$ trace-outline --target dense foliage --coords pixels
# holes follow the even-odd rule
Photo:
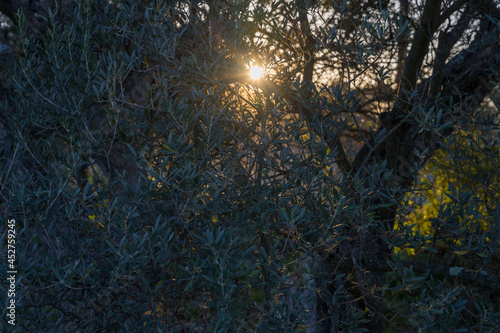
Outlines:
[[[18,279],[16,327],[9,326],[4,312],[1,326],[21,332],[168,332],[246,332],[492,332],[500,329],[500,153],[498,130],[499,3],[492,1],[305,1],[188,1],[78,0],[41,2],[14,15],[15,0],[0,6],[11,26],[5,26],[4,42],[12,49],[3,60],[0,120],[0,215],[3,222],[15,218]],[[258,64],[266,69],[262,78],[251,79],[248,68]],[[3,248],[8,234],[2,233]]]

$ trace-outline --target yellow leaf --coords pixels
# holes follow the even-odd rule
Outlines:
[[[169,146],[164,143],[162,143],[162,147],[167,150],[171,152],[174,152]]]
[[[93,267],[92,267],[86,272],[85,277],[85,278],[90,274],[93,269]]]

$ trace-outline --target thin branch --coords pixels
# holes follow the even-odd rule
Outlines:
[[[394,115],[394,119],[392,121],[396,121],[395,116],[399,115],[410,106],[410,104],[406,96],[408,92],[413,90],[415,87],[417,79],[417,75],[421,68],[424,59],[428,52],[428,49],[434,33],[440,25],[437,24],[442,0],[427,0],[423,11],[421,24],[419,28],[416,32],[406,64],[400,87],[399,93],[393,109]],[[387,124],[391,127],[392,125],[391,119]]]
[[[441,25],[457,11],[468,2],[471,0],[457,0],[440,15],[438,24]]]

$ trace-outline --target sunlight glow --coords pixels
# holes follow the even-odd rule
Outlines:
[[[261,78],[264,75],[265,69],[257,65],[251,65],[249,69],[249,73],[251,78],[255,80],[257,80]]]

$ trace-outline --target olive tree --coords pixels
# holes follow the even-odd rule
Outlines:
[[[492,0],[386,1],[357,0],[209,1],[109,1],[99,0],[22,2],[9,0],[0,5],[6,23],[4,41],[11,51],[3,59],[0,120],[1,214],[3,221],[15,219],[17,234],[17,330],[22,331],[245,331],[368,332],[494,331],[499,328],[499,206],[498,81],[500,18],[499,4]]]

